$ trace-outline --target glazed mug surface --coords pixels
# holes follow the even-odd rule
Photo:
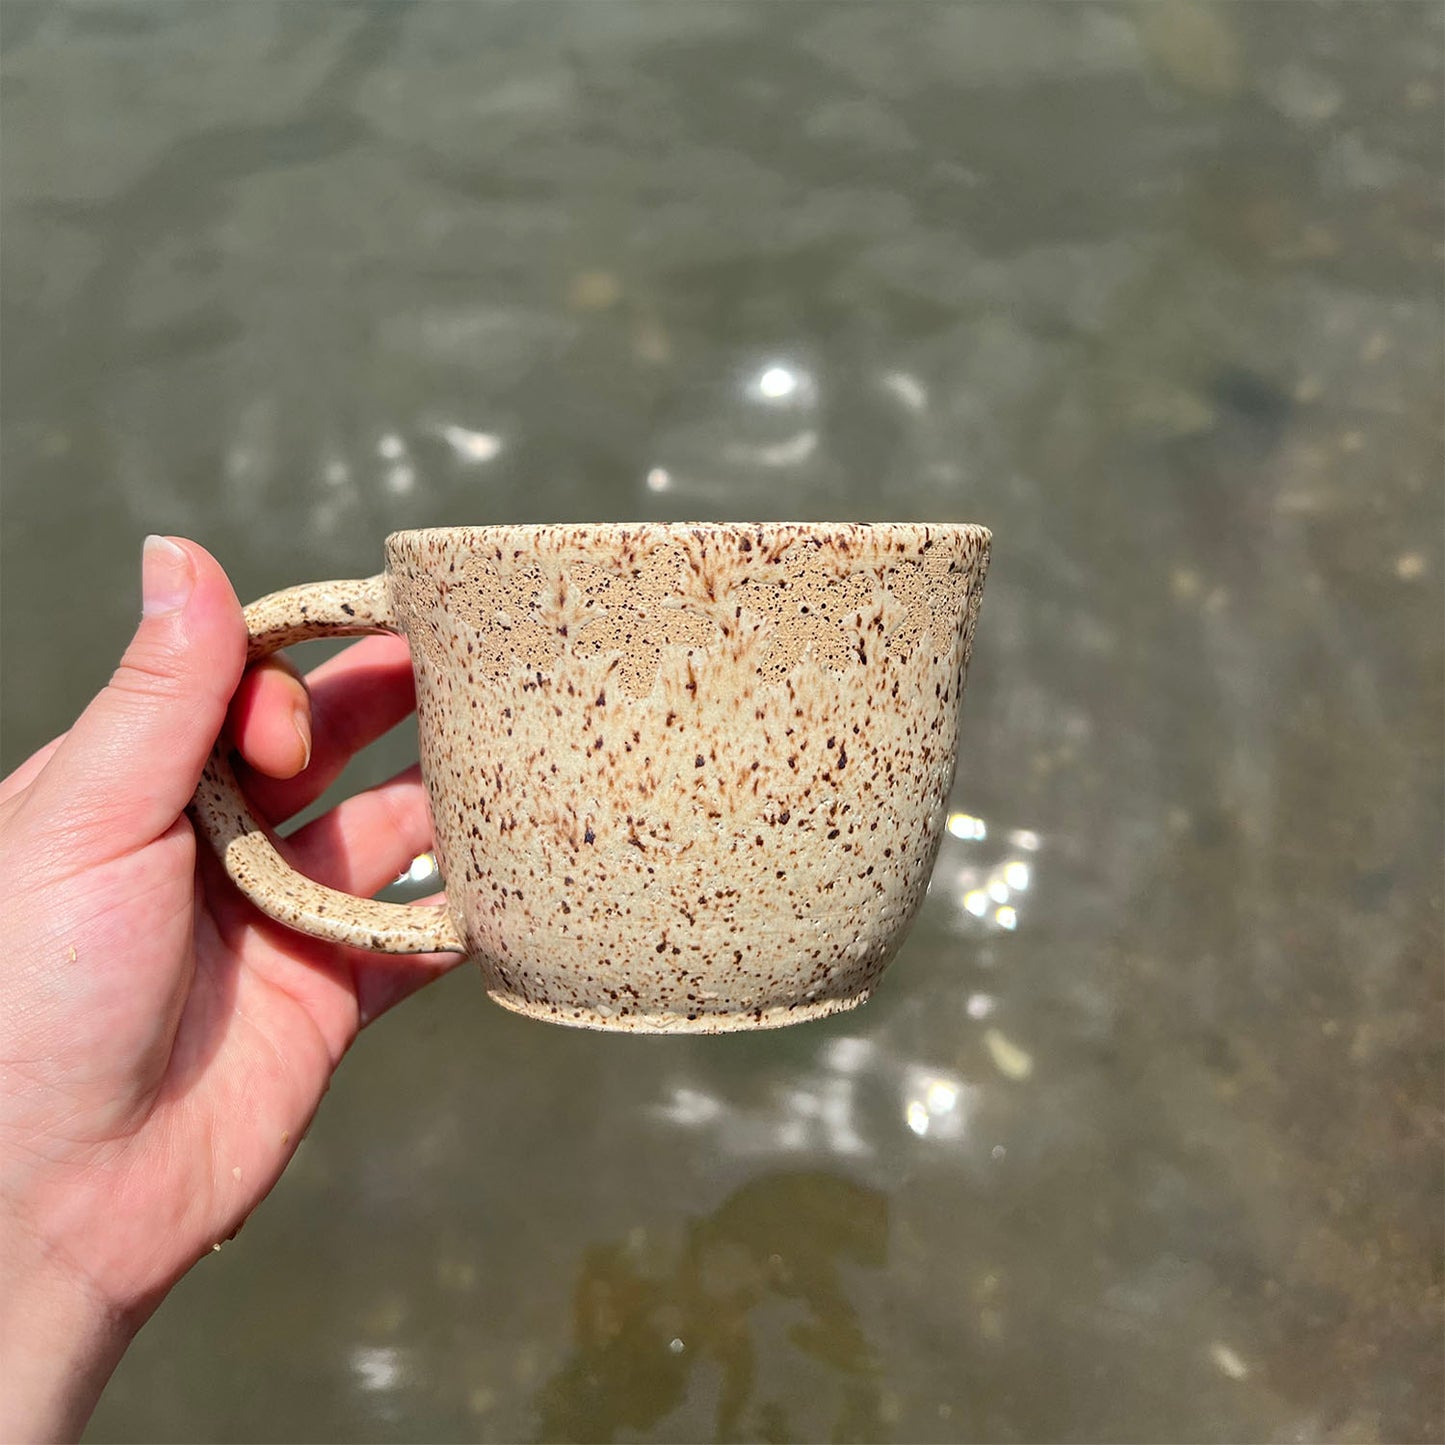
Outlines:
[[[212,754],[191,812],[239,888],[268,916],[317,937],[391,953],[454,951],[478,958],[491,997],[519,1013],[578,1026],[651,1032],[709,1032],[782,1025],[854,1007],[866,999],[901,941],[926,891],[953,777],[960,705],[991,543],[987,529],[967,524],[602,524],[460,527],[394,533],[385,541],[385,570],[372,578],[289,587],[246,608],[252,660],[301,640],[388,631],[408,638],[415,672],[420,753],[447,902],[425,907],[355,898],[307,880],[284,861],[243,800],[224,745]]]

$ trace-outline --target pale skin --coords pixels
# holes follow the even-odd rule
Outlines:
[[[195,542],[152,539],[145,550],[145,615],[114,677],[70,729],[0,782],[0,1381],[0,1441],[77,1438],[130,1339],[181,1275],[234,1233],[276,1182],[307,1128],[341,1058],[363,1025],[461,960],[451,954],[393,959],[308,939],[267,919],[240,896],[195,834],[184,811],[209,750],[223,730],[244,759],[243,781],[259,816],[278,827],[322,793],[354,752],[401,720],[415,703],[406,644],[393,637],[365,638],[302,680],[275,658],[245,671],[246,634],[239,603],[219,564]],[[432,842],[424,793],[414,768],[290,834],[282,850],[301,871],[332,886],[369,896]]]

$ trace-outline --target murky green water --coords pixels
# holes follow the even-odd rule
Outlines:
[[[643,1040],[543,1028],[490,1007],[470,971],[418,998],[355,1048],[286,1181],[233,1244],[197,1269],[143,1333],[94,1419],[94,1439],[1433,1440],[1441,1436],[1442,16],[1438,4],[383,4],[27,4],[4,0],[4,767],[62,727],[106,675],[134,621],[139,538],[149,529],[189,533],[216,550],[246,596],[300,579],[374,572],[387,529],[444,522],[651,517],[944,518],[996,529],[951,827],[925,914],[877,1000],[858,1014],[759,1037]],[[350,781],[381,777],[408,759],[404,735],[368,754]]]

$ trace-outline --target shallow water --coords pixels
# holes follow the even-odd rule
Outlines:
[[[236,1241],[191,1274],[140,1337],[94,1419],[92,1439],[1438,1439],[1442,1435],[1441,921],[1442,13],[1438,4],[942,4],[32,5],[5,0],[3,26],[4,768],[65,724],[106,676],[133,623],[141,535],[188,532],[218,553],[247,597],[302,578],[374,572],[387,529],[461,521],[786,516],[978,520],[995,528],[995,557],[974,659],[951,828],[923,917],[875,1001],[856,1014],[764,1036],[647,1040],[542,1028],[490,1006],[469,969],[415,1000],[358,1043],[285,1181]],[[400,768],[413,746],[404,729],[356,765],[351,784]]]

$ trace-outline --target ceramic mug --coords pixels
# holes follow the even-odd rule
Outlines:
[[[769,523],[497,526],[401,531],[385,540],[385,571],[368,579],[307,584],[272,594],[246,608],[251,660],[303,639],[394,631],[408,638],[415,672],[420,753],[447,902],[432,907],[359,899],[307,880],[284,861],[245,803],[223,745],[212,755],[191,807],[238,888],[269,916],[315,937],[392,953],[454,951],[478,958],[490,996],[510,1010],[567,1024],[648,1032],[710,1032],[787,1024],[857,1006],[868,997],[924,899],[954,772],[960,702],[990,550],[990,532],[975,525]]]

